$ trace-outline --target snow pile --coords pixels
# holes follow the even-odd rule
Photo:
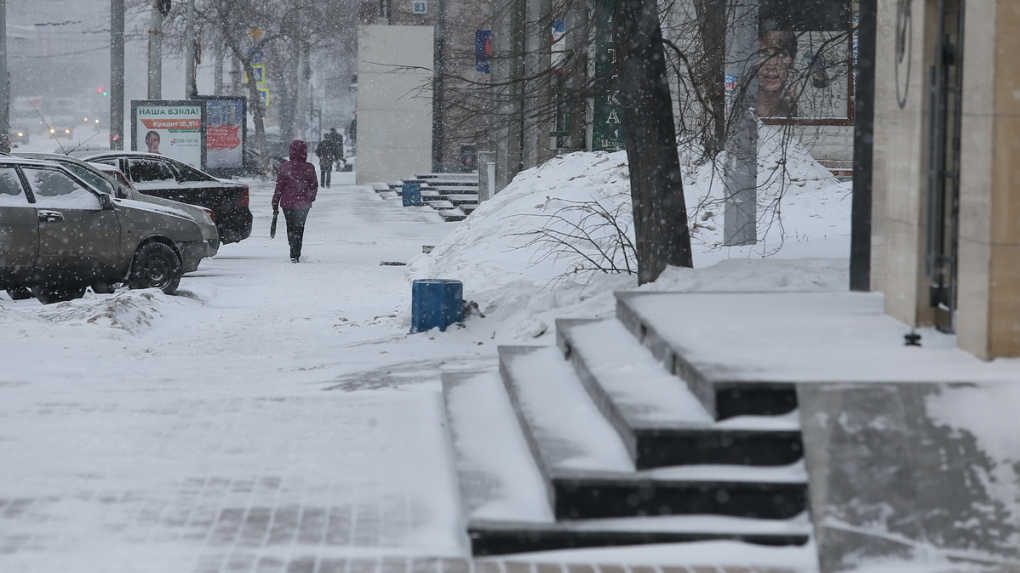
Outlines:
[[[556,158],[519,174],[505,189],[477,209],[428,254],[413,260],[406,271],[409,279],[441,278],[461,280],[466,300],[477,304],[482,314],[511,325],[516,340],[526,340],[550,332],[554,318],[604,316],[612,313],[616,302],[611,291],[637,287],[634,262],[625,262],[619,245],[634,242],[627,153],[577,152]],[[669,269],[655,284],[643,287],[654,290],[704,290],[791,291],[846,290],[847,260],[831,258],[833,239],[842,242],[835,250],[849,253],[850,184],[841,184],[796,142],[762,125],[759,167],[759,244],[746,247],[722,247],[724,190],[720,176],[723,157],[713,164],[685,165],[684,192],[691,220],[695,269]],[[599,267],[620,270],[609,274],[592,270]],[[682,158],[694,156],[681,150]]]
[[[577,271],[587,265],[584,256],[594,256],[595,243],[571,238],[577,235],[576,223],[591,211],[576,208],[588,203],[602,206],[606,211],[616,213],[630,236],[629,181],[625,153],[598,153],[575,153],[553,159],[542,165],[519,174],[508,187],[491,200],[484,203],[428,254],[413,260],[407,271],[409,279],[434,278],[454,278],[463,282],[465,298],[477,302],[482,313],[499,321],[521,311],[532,314],[582,301],[593,293],[637,285],[632,275],[609,276]],[[543,228],[565,238],[562,249],[534,241]]]
[[[110,295],[98,295],[89,290],[82,298],[41,307],[38,316],[47,321],[72,325],[89,324],[124,330],[132,334],[137,334],[151,327],[159,319],[167,315],[171,315],[183,304],[179,299],[166,295],[158,289],[145,289],[141,290],[122,290]]]

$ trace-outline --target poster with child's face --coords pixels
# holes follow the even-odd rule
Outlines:
[[[757,72],[758,87],[757,104],[758,115],[767,123],[831,124],[852,124],[852,48],[851,3],[847,0],[762,0],[759,16],[759,32]]]

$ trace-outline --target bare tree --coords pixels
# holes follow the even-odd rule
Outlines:
[[[201,34],[211,41],[221,42],[241,66],[246,78],[244,85],[255,129],[255,137],[262,161],[262,169],[268,173],[270,169],[265,133],[266,108],[258,104],[261,100],[256,80],[253,57],[261,52],[271,54],[275,64],[269,68],[275,91],[274,103],[279,110],[282,134],[286,139],[293,136],[300,81],[298,65],[301,55],[341,45],[349,45],[356,26],[356,6],[335,0],[196,0],[196,24]],[[183,49],[184,8],[176,5],[166,22],[166,34],[170,48]],[[134,0],[141,5],[152,0]]]
[[[693,267],[692,251],[676,141],[676,134],[657,4],[654,0],[616,0],[614,11],[614,30],[619,59],[619,78],[620,100],[624,110],[623,130],[627,143],[627,153],[630,170],[639,284],[654,281],[667,266]]]

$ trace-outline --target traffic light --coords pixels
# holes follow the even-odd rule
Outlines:
[[[98,86],[96,92],[102,96],[108,96],[108,91],[104,88],[102,86]]]

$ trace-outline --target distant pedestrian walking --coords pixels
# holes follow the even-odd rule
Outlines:
[[[342,135],[338,132],[336,128],[331,128],[329,133],[324,136],[324,140],[329,141],[333,155],[333,160],[338,163],[337,167],[341,170],[343,170],[343,165],[338,165],[344,161],[344,140]]]
[[[289,161],[284,162],[279,169],[272,204],[274,216],[282,207],[286,224],[291,261],[295,263],[299,262],[301,254],[305,224],[308,213],[317,195],[318,187],[315,167],[307,161],[307,144],[301,140],[294,140],[289,147]]]
[[[331,180],[331,173],[333,168],[333,164],[335,160],[335,153],[333,143],[325,136],[317,145],[315,152],[319,160],[320,170],[320,187],[330,188]]]

